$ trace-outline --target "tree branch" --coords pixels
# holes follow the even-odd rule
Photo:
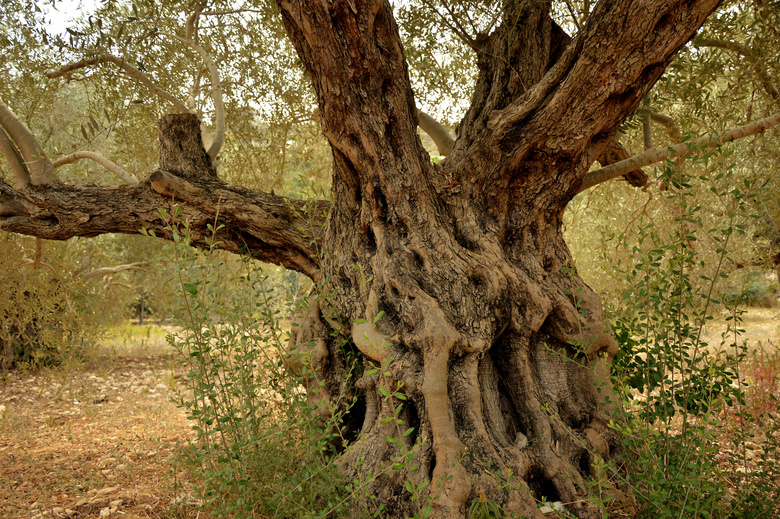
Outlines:
[[[680,131],[678,126],[674,119],[664,114],[643,108],[638,112],[646,115],[654,122],[656,122],[664,126],[672,140],[679,143],[681,139]]]
[[[135,184],[106,187],[42,186],[19,191],[0,180],[0,229],[55,240],[65,240],[76,236],[91,237],[108,233],[138,234],[145,230],[161,238],[172,239],[171,225],[186,225],[193,245],[208,248],[213,234],[211,229],[225,225],[216,237],[216,247],[301,272],[315,280],[319,280],[319,237],[331,204],[323,201],[305,202],[217,182],[198,183],[186,181],[164,171],[157,171],[144,181]],[[180,216],[174,221],[165,219],[159,210],[175,215],[175,207],[180,207]]]
[[[57,160],[53,164],[54,169],[83,159],[88,159],[96,162],[115,175],[121,180],[127,184],[133,184],[138,181],[133,175],[102,155],[94,152],[86,151],[79,151]]]
[[[6,158],[14,176],[15,184],[15,189],[22,189],[31,183],[29,171],[24,162],[24,161],[14,143],[9,138],[3,129],[0,127],[0,150]]]
[[[540,175],[542,184],[555,183],[561,194],[560,201],[565,203],[569,195],[573,196],[590,166],[609,144],[619,125],[632,113],[666,68],[674,55],[692,36],[718,4],[718,0],[650,0],[640,4],[627,0],[616,0],[608,2],[599,2],[591,16],[558,61],[534,87],[503,110],[495,111],[488,127],[494,131],[484,138],[494,140],[496,146],[511,158],[496,177],[474,179],[482,185],[489,185],[504,176],[520,183],[534,182],[529,175]],[[569,174],[551,175],[548,168],[539,168],[530,173],[525,161],[537,152],[548,161],[568,165]],[[560,121],[577,121],[576,127],[561,126]],[[541,144],[533,139],[540,134],[546,136]],[[567,150],[559,157],[555,156],[556,150]],[[627,23],[635,19],[642,19],[643,23]],[[622,173],[636,169],[636,164]]]
[[[451,151],[455,141],[451,136],[448,130],[431,116],[417,109],[418,126],[429,135],[436,145],[440,156],[447,156]]]
[[[188,113],[189,111],[186,105],[181,101],[170,93],[157,86],[142,72],[123,59],[111,54],[103,54],[101,55],[84,59],[64,66],[57,70],[48,72],[46,76],[53,79],[64,76],[69,76],[73,71],[93,65],[108,63],[114,64],[145,86],[151,93],[171,102],[178,111],[182,113]]]
[[[667,148],[654,148],[634,157],[616,163],[588,173],[583,180],[578,192],[581,192],[594,186],[622,175],[629,171],[674,157],[687,155],[693,150],[703,148],[713,148],[732,141],[761,133],[775,126],[780,124],[780,112],[766,118],[737,128],[726,132],[720,136],[710,136],[687,142]]]
[[[780,92],[776,89],[766,68],[761,63],[753,51],[735,42],[713,39],[702,36],[697,36],[693,41],[694,45],[713,48],[719,48],[736,53],[746,58],[751,65],[755,75],[770,98],[776,102],[780,102]]]
[[[581,30],[581,24],[576,15],[570,0],[565,0],[565,3],[569,12],[573,22],[578,32]]]
[[[149,265],[147,262],[138,262],[134,263],[109,267],[98,268],[82,275],[83,279],[87,280],[94,277],[110,275],[129,270],[143,270],[143,268]]]
[[[55,173],[51,162],[37,139],[25,123],[20,120],[4,102],[0,99],[0,127],[6,132],[8,137],[18,148],[29,172],[30,182],[34,185],[59,184],[60,182]]]
[[[610,143],[602,155],[597,160],[602,166],[606,166],[617,163],[631,157],[628,151],[621,143],[616,135]],[[622,175],[629,184],[635,187],[643,187],[647,184],[648,176],[641,168],[637,168]]]

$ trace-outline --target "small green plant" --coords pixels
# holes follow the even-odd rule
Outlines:
[[[173,237],[172,285],[178,290],[180,303],[177,320],[180,330],[167,338],[187,370],[178,388],[176,403],[186,410],[198,439],[182,451],[199,484],[197,490],[203,500],[202,509],[217,517],[249,517],[257,512],[275,518],[320,517],[323,509],[333,518],[346,513],[350,490],[336,473],[332,446],[339,433],[339,424],[350,403],[331,402],[327,420],[323,422],[320,410],[308,403],[301,383],[311,372],[294,375],[284,368],[287,332],[281,328],[280,312],[284,305],[276,300],[276,290],[269,281],[269,275],[252,260],[230,256],[217,251],[215,247],[221,227],[217,220],[212,224],[208,250],[198,251],[190,247],[187,225],[178,222],[179,210],[175,208],[171,213],[161,211],[161,216],[171,223],[168,228]]]
[[[765,427],[751,410],[751,400],[756,408],[772,413],[771,398],[750,389],[750,377],[771,393],[775,389],[765,357],[756,359],[746,371],[747,349],[739,340],[743,312],[737,305],[749,302],[745,297],[721,297],[719,286],[728,278],[727,268],[735,237],[744,232],[744,223],[750,219],[749,203],[753,196],[749,180],[735,188],[731,171],[697,180],[709,183],[709,188],[721,205],[719,210],[724,216],[717,226],[707,226],[701,216],[701,207],[691,201],[685,168],[669,163],[662,176],[675,225],[671,232],[664,232],[651,221],[641,224],[631,246],[622,235],[616,238],[628,253],[629,261],[613,264],[613,270],[626,282],[622,309],[615,317],[613,329],[621,348],[613,363],[613,384],[622,393],[623,405],[611,425],[618,437],[624,463],[610,467],[612,478],[637,498],[640,517],[669,518],[771,517],[777,505],[777,494],[766,478],[777,474],[776,445],[773,456],[766,456],[759,470],[748,467],[750,438]],[[719,344],[711,345],[705,341],[704,329],[716,308],[726,307],[728,328]],[[704,240],[714,244],[715,256],[705,263],[696,244]],[[736,481],[741,496],[735,499],[728,489]],[[722,457],[725,444],[730,444],[730,457]],[[739,418],[724,421],[730,413]]]

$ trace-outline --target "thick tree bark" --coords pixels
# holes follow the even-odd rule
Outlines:
[[[313,363],[309,384],[318,386],[317,401],[345,397],[343,367],[355,349],[341,345],[345,339],[362,353],[362,375],[345,396],[364,394],[365,415],[356,441],[344,452],[341,462],[346,475],[363,479],[379,475],[371,488],[394,517],[420,512],[403,485],[428,483],[436,517],[464,517],[469,503],[483,495],[520,515],[540,518],[533,496],[563,501],[579,517],[601,516],[597,506],[587,500],[590,469],[594,456],[608,457],[611,440],[604,403],[610,393],[606,366],[618,347],[603,320],[599,299],[577,275],[561,233],[561,215],[594,160],[604,154],[621,121],[631,113],[664,70],[675,51],[691,37],[718,1],[601,2],[578,37],[564,47],[566,38],[549,17],[549,3],[505,3],[504,23],[490,36],[478,40],[479,77],[472,106],[462,122],[451,155],[438,166],[431,165],[415,134],[416,118],[402,50],[388,3],[378,1],[319,4],[279,1],[287,30],[312,78],[321,109],[321,121],[334,153],[333,204],[323,242],[322,276],[328,283],[297,335],[297,363]],[[522,481],[520,492],[502,493],[496,472],[514,474]],[[409,467],[383,472],[405,451],[414,452]],[[415,431],[403,437],[393,416],[401,403],[400,420]],[[386,397],[399,387],[408,400]]]
[[[33,186],[18,191],[0,182],[0,228],[56,239],[146,228],[170,238],[169,222],[159,216],[158,208],[179,204],[197,245],[206,243],[209,223],[225,223],[220,246],[304,272],[321,285],[296,333],[289,366],[306,373],[312,401],[325,415],[330,399],[354,402],[345,422],[346,438],[356,440],[344,449],[340,463],[346,477],[375,478],[367,487],[394,517],[414,514],[430,497],[436,518],[464,517],[471,501],[484,496],[525,517],[541,517],[535,498],[562,500],[579,517],[601,517],[599,507],[588,500],[588,481],[595,456],[608,457],[611,441],[608,425],[608,364],[618,347],[604,322],[600,301],[577,274],[561,232],[562,211],[579,189],[590,165],[605,153],[621,122],[635,109],[679,49],[717,5],[717,0],[607,0],[599,3],[575,39],[570,40],[549,16],[550,2],[504,2],[503,22],[493,34],[475,39],[480,72],[470,110],[463,119],[451,154],[440,165],[432,165],[416,134],[417,118],[403,50],[389,3],[383,0],[316,2],[278,0],[286,29],[311,77],[318,100],[323,131],[331,145],[333,157],[333,204],[317,203],[306,213],[303,203],[223,184],[217,179],[206,154],[189,140],[190,131],[163,133],[161,169],[137,185],[112,188]],[[501,487],[511,470],[519,489],[506,494]],[[425,489],[415,502],[405,488],[405,481]],[[406,450],[412,452],[408,465],[388,470]]]
[[[172,239],[171,224],[181,225],[186,222],[193,245],[206,247],[212,232],[208,226],[225,225],[215,246],[230,251],[250,255],[259,260],[281,265],[303,273],[315,280],[319,279],[319,266],[314,258],[318,248],[318,241],[330,203],[317,201],[304,202],[224,183],[217,179],[216,172],[201,143],[198,119],[191,113],[165,116],[160,123],[160,169],[138,184],[110,187],[82,186],[30,186],[26,189],[15,189],[0,180],[0,226],[3,230],[55,240],[62,240],[77,236],[89,237],[107,233],[138,234],[142,229],[163,238]],[[173,216],[177,207],[181,209],[177,217]],[[169,216],[165,218],[160,210],[166,211]]]

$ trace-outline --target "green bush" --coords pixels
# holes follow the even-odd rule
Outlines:
[[[749,218],[750,183],[745,191],[731,188],[731,173],[706,179],[723,204],[723,213],[729,216],[719,226],[707,227],[698,215],[699,207],[691,204],[683,188],[687,182],[681,170],[668,168],[661,179],[670,187],[666,195],[678,208],[675,228],[664,233],[649,222],[640,225],[636,243],[630,249],[628,262],[613,265],[613,271],[624,281],[623,305],[614,314],[613,330],[621,348],[614,360],[612,377],[624,403],[612,422],[621,453],[612,468],[615,480],[635,496],[640,517],[681,518],[772,517],[780,504],[776,482],[778,467],[776,406],[764,404],[771,401],[756,386],[775,391],[776,371],[771,375],[764,358],[748,362],[747,347],[739,342],[742,311],[736,305],[754,302],[759,290],[748,284],[739,297],[719,297],[719,285],[728,278],[724,268],[733,249],[732,238],[745,230],[742,222]],[[704,326],[712,320],[712,311],[722,304],[729,310],[729,328],[718,344],[711,345],[704,341]],[[701,238],[716,244],[717,259],[712,263],[703,262],[694,243],[701,243]],[[752,452],[756,436],[765,439],[758,465]],[[760,419],[751,406],[762,409]]]

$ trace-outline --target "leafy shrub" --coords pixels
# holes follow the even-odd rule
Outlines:
[[[719,297],[718,285],[728,277],[724,268],[733,249],[733,237],[745,231],[744,221],[749,219],[750,182],[744,182],[745,191],[733,188],[731,173],[701,178],[720,199],[725,217],[719,226],[707,227],[699,215],[700,207],[690,203],[685,187],[688,181],[682,171],[669,165],[661,178],[669,188],[665,195],[676,208],[675,227],[662,233],[651,221],[640,224],[634,246],[619,238],[630,259],[611,266],[624,285],[623,304],[614,314],[613,330],[621,348],[613,363],[613,383],[622,395],[623,409],[615,415],[612,425],[619,438],[620,461],[612,467],[614,478],[637,498],[639,516],[658,518],[772,517],[778,507],[777,474],[779,469],[775,419],[765,420],[769,413],[776,413],[777,371],[771,360],[760,354],[747,361],[747,347],[739,342],[742,311],[735,305],[755,302],[761,286],[748,284],[738,297]],[[719,344],[709,345],[704,339],[703,329],[721,303],[729,310],[729,326]],[[705,263],[695,245],[703,237],[716,244],[714,261]],[[765,439],[760,458],[753,452],[757,436]],[[722,420],[731,414],[737,420]]]
[[[189,247],[186,227],[171,226],[174,237],[174,261],[171,265],[181,304],[177,317],[182,331],[169,336],[169,342],[178,352],[187,372],[175,402],[187,411],[198,439],[184,453],[201,484],[197,490],[204,499],[204,508],[214,516],[245,517],[257,513],[280,518],[314,517],[326,509],[334,518],[347,509],[343,493],[344,482],[337,476],[329,448],[341,416],[335,407],[328,423],[318,422],[299,380],[283,368],[287,333],[280,326],[277,290],[259,264],[214,250],[202,252]],[[215,241],[219,227],[213,229]]]
[[[747,275],[743,283],[739,284],[737,288],[733,288],[725,292],[723,296],[723,302],[730,306],[741,305],[752,307],[772,308],[777,306],[778,300],[778,282],[769,282],[762,273],[753,272]]]

